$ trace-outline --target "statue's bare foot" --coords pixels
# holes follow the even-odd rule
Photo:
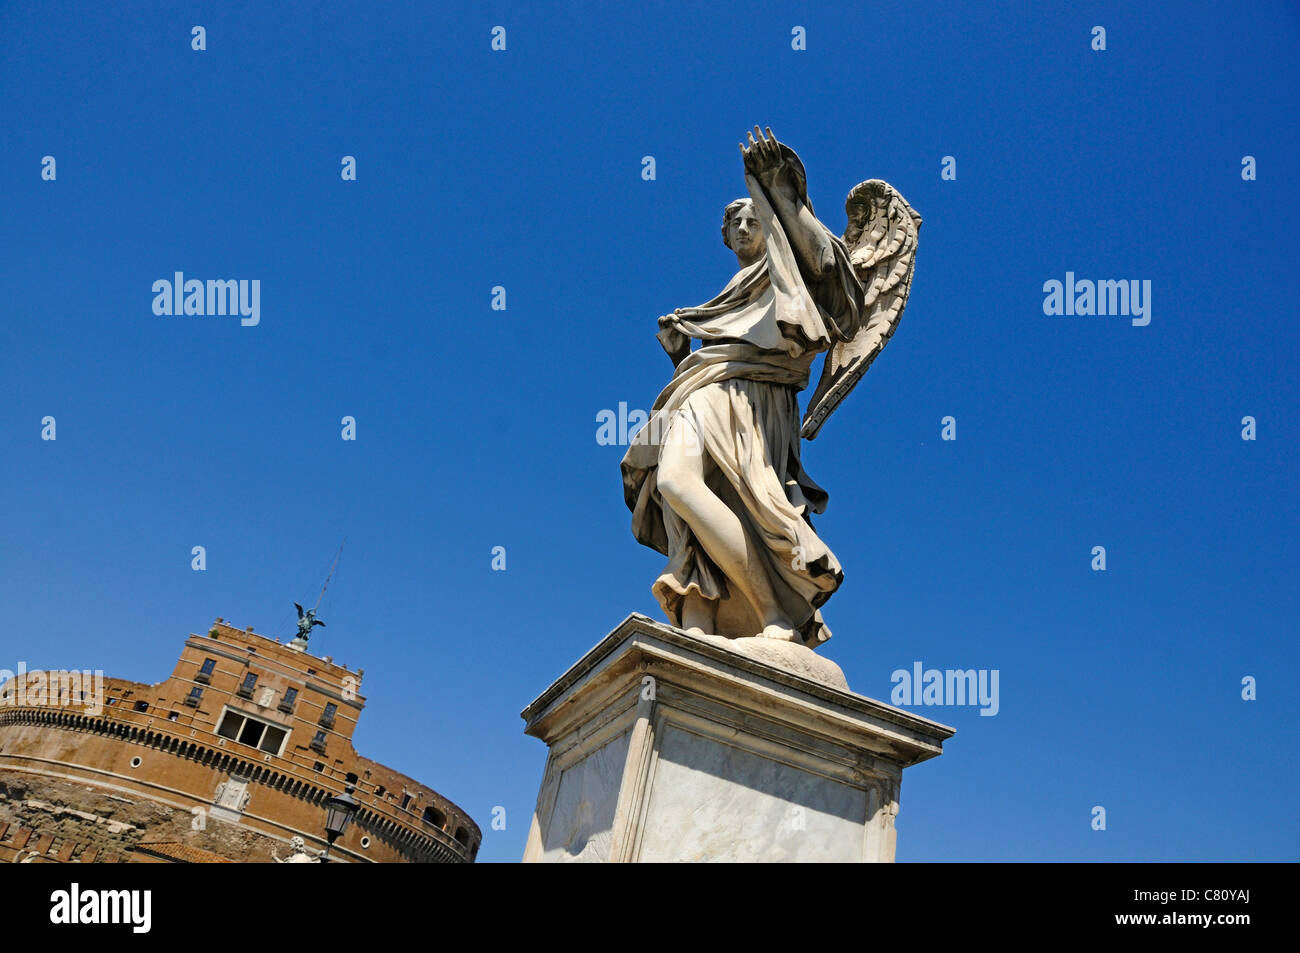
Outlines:
[[[793,627],[782,623],[773,623],[765,626],[759,637],[782,641],[793,642],[799,642],[799,637]]]
[[[711,634],[707,632],[700,626],[690,626],[683,628],[685,632],[690,635],[699,637]]]

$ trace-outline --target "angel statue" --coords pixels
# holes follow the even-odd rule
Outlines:
[[[316,618],[316,609],[304,610],[302,606],[296,602],[294,603],[298,616],[297,622],[298,632],[296,641],[300,640],[305,644],[308,640],[315,626],[325,627],[326,623]]]
[[[806,472],[800,462],[800,438],[813,439],[892,336],[908,297],[921,218],[891,185],[876,179],[857,184],[846,198],[847,229],[840,239],[814,216],[802,163],[793,150],[756,126],[741,149],[748,196],[730,203],[723,213],[722,238],[738,260],[739,270],[713,300],[660,317],[658,338],[677,368],[621,462],[624,491],[636,540],[666,555],[669,561],[651,589],[672,624],[695,634],[769,638],[815,647],[831,637],[820,610],[844,578],[837,558],[815,532],[810,515],[824,512],[829,496]],[[796,394],[807,386],[814,358],[826,351],[822,373],[801,421]]]

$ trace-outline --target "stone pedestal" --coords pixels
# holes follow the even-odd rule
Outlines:
[[[523,861],[679,862],[684,861],[894,861],[895,825],[902,768],[938,755],[953,729],[850,692],[837,666],[806,648],[767,640],[697,637],[634,613],[623,622],[523,711],[527,733],[543,740],[550,750]]]

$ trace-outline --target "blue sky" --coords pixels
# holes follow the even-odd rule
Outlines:
[[[348,539],[312,648],[366,672],[358,749],[430,784],[468,810],[484,828],[483,861],[521,856],[546,750],[523,734],[519,711],[632,610],[661,617],[649,589],[663,558],[633,541],[618,470],[623,448],[595,441],[600,410],[649,406],[672,370],[654,338],[658,314],[712,298],[736,268],[718,233],[722,206],[744,192],[737,140],[758,121],[800,152],[818,215],[839,232],[847,189],[867,177],[891,181],[924,217],[912,298],[893,342],[804,456],[832,499],[817,529],[845,566],[845,584],[823,610],[835,636],[825,649],[860,693],[887,700],[898,667],[998,669],[1001,709],[914,708],[958,730],[943,756],[904,775],[899,860],[1297,860],[1297,654],[1296,242],[1300,13],[1294,5],[1080,3],[1049,13],[1032,4],[709,5],[505,4],[437,11],[431,4],[74,4],[0,7],[0,308],[0,666],[92,668],[147,682],[166,678],[185,638],[220,616],[267,634],[292,635],[293,601],[313,600],[340,540]],[[261,319],[153,315],[151,284],[173,275],[261,280]],[[1152,281],[1152,320],[1043,314],[1043,283],[1077,277]],[[340,179],[341,156],[357,157],[357,181]],[[207,547],[207,571],[190,570],[192,546]],[[507,51],[488,48],[496,24],[507,27]],[[491,571],[491,547],[506,547],[507,571]],[[339,438],[343,415],[356,417],[357,441]],[[1090,829],[1093,805],[1107,808],[1107,831]],[[39,439],[44,416],[57,418],[57,441]],[[190,49],[193,25],[207,28],[207,50]],[[793,26],[807,28],[807,51],[790,49]],[[1092,26],[1106,27],[1107,50],[1090,49]],[[1107,571],[1090,570],[1095,545],[1107,548]],[[42,156],[56,157],[57,180],[41,180]],[[507,288],[507,311],[488,307],[496,285]],[[939,439],[945,415],[957,418],[957,440]],[[1241,440],[1243,416],[1257,418],[1257,440]],[[1258,679],[1258,700],[1240,699],[1246,675]],[[1256,157],[1258,180],[1242,181],[1244,155]],[[940,179],[942,157],[956,158],[956,180]],[[506,831],[488,826],[496,805],[506,808]],[[656,180],[641,179],[644,155],[656,157]]]

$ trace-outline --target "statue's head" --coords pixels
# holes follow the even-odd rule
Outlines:
[[[742,198],[732,202],[725,208],[722,232],[724,242],[736,255],[742,266],[747,266],[762,256],[766,250],[764,235],[753,205],[752,198]]]
[[[299,836],[293,836],[290,841],[290,848],[296,853],[300,853],[305,852],[305,842],[303,838]]]

